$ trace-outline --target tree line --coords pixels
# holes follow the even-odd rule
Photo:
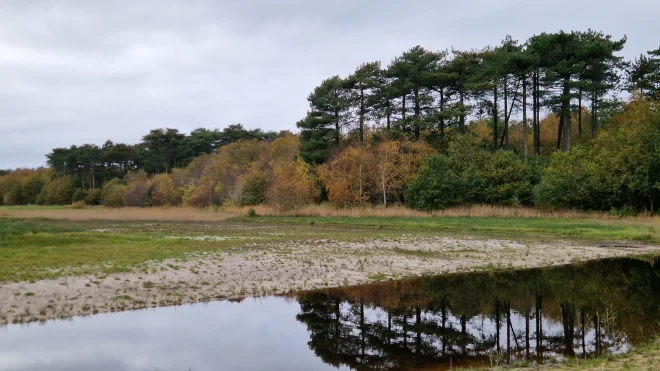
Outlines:
[[[0,176],[0,200],[5,205],[33,203],[50,204],[84,203],[89,205],[130,206],[188,205],[197,207],[269,204],[286,211],[316,202],[329,202],[338,207],[397,204],[429,211],[464,204],[487,204],[612,211],[620,215],[641,211],[654,212],[660,199],[660,129],[660,48],[627,63],[618,55],[627,40],[590,30],[585,32],[539,34],[522,43],[506,37],[499,46],[467,51],[430,51],[418,46],[403,53],[383,69],[380,62],[365,63],[345,79],[336,76],[322,82],[309,96],[310,110],[298,124],[300,134],[249,131],[236,124],[222,130],[197,129],[186,136],[175,129],[153,129],[137,146],[107,142],[101,147],[90,145],[56,148],[48,156],[49,169],[16,170]],[[627,100],[620,99],[622,89],[632,92]]]
[[[333,76],[323,81],[308,97],[310,111],[296,124],[301,130],[302,145],[301,154],[309,163],[324,163],[345,139],[360,143],[365,141],[365,131],[368,126],[381,128],[391,135],[407,137],[440,145],[449,130],[464,132],[470,120],[486,120],[491,130],[493,149],[507,148],[510,138],[510,124],[514,118],[522,116],[524,135],[523,155],[541,153],[540,126],[541,114],[549,111],[561,119],[555,130],[555,148],[568,151],[575,141],[573,133],[576,119],[578,139],[587,134],[595,137],[603,121],[607,119],[612,105],[617,105],[616,93],[622,89],[637,90],[650,97],[657,97],[660,50],[652,51],[631,64],[618,55],[626,43],[626,37],[617,40],[601,32],[589,30],[584,32],[541,33],[521,43],[508,36],[499,45],[470,50],[433,51],[417,46],[406,51],[384,68],[379,60],[362,64],[348,77]],[[591,114],[587,122],[582,112],[588,106]],[[527,129],[533,133],[528,139]]]
[[[107,141],[100,147],[94,144],[74,145],[68,148],[56,148],[46,155],[48,165],[61,175],[70,175],[76,178],[76,185],[83,189],[94,189],[108,180],[115,178],[123,178],[127,173],[142,170],[149,174],[171,173],[173,169],[184,167],[194,159],[204,154],[212,153],[222,146],[244,139],[273,140],[278,136],[276,132],[265,132],[260,129],[246,130],[240,123],[227,126],[224,130],[199,128],[192,131],[187,135],[176,129],[169,128],[152,130],[147,134],[143,136],[141,142],[134,145]]]

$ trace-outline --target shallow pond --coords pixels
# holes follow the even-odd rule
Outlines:
[[[0,370],[239,370],[309,370],[354,369],[364,370],[447,369],[456,366],[477,366],[526,360],[544,362],[568,356],[591,357],[607,353],[620,353],[660,333],[660,260],[612,259],[565,267],[504,272],[460,274],[299,293],[288,297],[251,298],[238,302],[225,301],[89,316],[42,324],[10,325],[0,329]]]

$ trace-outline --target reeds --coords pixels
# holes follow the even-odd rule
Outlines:
[[[249,209],[253,208],[258,216],[283,217],[387,217],[410,218],[437,217],[477,217],[589,219],[625,221],[640,223],[660,224],[660,217],[645,214],[633,217],[622,218],[603,212],[588,212],[572,210],[544,210],[531,208],[482,205],[459,206],[439,211],[428,212],[410,209],[402,206],[385,207],[377,206],[338,208],[328,204],[315,204],[289,211],[283,211],[264,205],[245,207],[196,208],[190,207],[147,207],[143,208],[131,207],[118,208],[90,207],[82,209],[68,208],[28,207],[14,208],[0,208],[0,217],[60,219],[69,220],[93,220],[176,221],[218,221],[230,218],[247,216]]]

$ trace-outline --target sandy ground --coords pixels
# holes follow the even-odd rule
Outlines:
[[[580,245],[563,242],[529,244],[502,240],[488,240],[472,238],[424,237],[405,235],[399,238],[353,242],[316,240],[294,243],[263,243],[248,240],[240,251],[211,253],[192,255],[187,259],[148,263],[132,272],[105,276],[79,276],[33,282],[9,283],[0,285],[0,324],[30,322],[107,312],[219,299],[230,299],[253,295],[277,294],[306,289],[352,285],[381,280],[414,276],[504,268],[559,265],[584,260],[660,251],[658,246]]]

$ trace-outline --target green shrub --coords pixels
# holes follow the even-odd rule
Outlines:
[[[88,194],[88,192],[79,188],[77,188],[74,192],[72,198],[72,202],[74,203],[85,200]]]
[[[247,216],[251,218],[252,218],[257,216],[256,210],[254,208],[250,208],[248,211]]]
[[[109,207],[123,207],[123,199],[126,192],[126,187],[123,183],[121,179],[115,178],[104,185],[102,195],[102,204]]]
[[[84,200],[87,205],[99,205],[101,204],[102,196],[102,190],[97,188],[98,189],[94,189],[88,190],[87,195]]]

